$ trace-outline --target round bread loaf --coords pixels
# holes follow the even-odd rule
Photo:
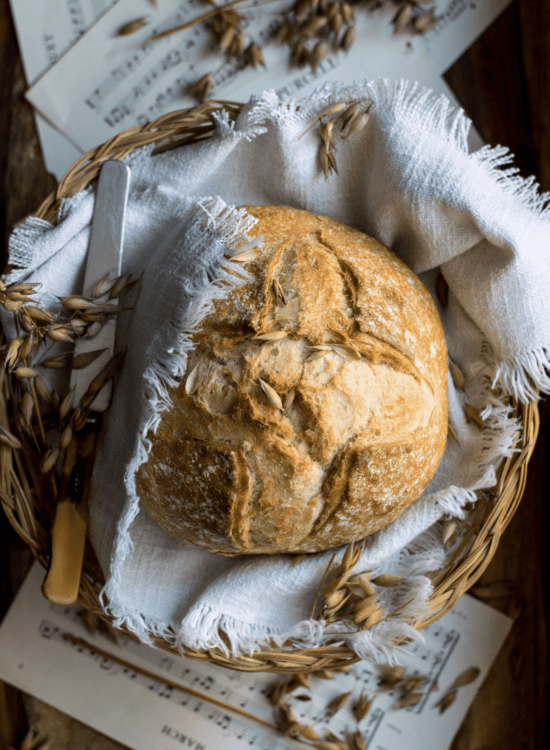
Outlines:
[[[361,539],[391,522],[423,492],[435,473],[443,453],[447,432],[447,356],[443,330],[431,297],[419,279],[385,245],[337,221],[284,206],[245,207],[258,220],[250,236],[264,235],[260,256],[243,265],[252,277],[214,305],[194,334],[195,347],[188,358],[187,379],[170,392],[172,402],[152,440],[151,453],[136,475],[138,495],[148,512],[172,537],[221,555],[316,551]]]

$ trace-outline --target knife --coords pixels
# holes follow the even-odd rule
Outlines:
[[[111,396],[111,381],[100,389],[92,403],[85,424],[76,432],[76,439],[71,441],[64,454],[58,500],[52,531],[52,546],[50,567],[42,587],[43,594],[50,601],[60,604],[71,604],[78,598],[87,531],[89,490],[97,437],[102,421],[102,412],[108,408]],[[82,296],[90,298],[99,281],[108,275],[114,278],[120,276],[125,214],[130,180],[130,169],[120,161],[111,160],[104,163],[100,170],[86,264]],[[90,383],[108,364],[114,353],[116,320],[113,315],[92,338],[80,337],[75,344],[75,356],[92,351],[104,350],[87,367],[71,370],[70,386],[73,391],[73,407],[77,408]],[[109,303],[116,304],[116,300],[110,299]],[[94,302],[102,304],[100,298]]]

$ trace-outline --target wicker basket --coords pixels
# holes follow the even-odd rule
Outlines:
[[[423,628],[450,610],[459,598],[483,573],[495,552],[501,535],[515,512],[524,491],[528,463],[536,441],[539,427],[537,404],[533,402],[527,405],[517,405],[515,409],[523,428],[517,446],[519,450],[501,466],[497,485],[490,492],[484,491],[465,519],[457,526],[453,536],[462,540],[444,566],[433,578],[434,592],[430,601],[430,612],[422,620],[411,623],[417,628]],[[230,102],[209,102],[196,108],[170,113],[146,125],[131,128],[83,156],[69,170],[59,185],[57,191],[46,199],[37,211],[38,217],[55,222],[61,199],[73,195],[88,185],[98,174],[101,164],[108,159],[122,159],[135,149],[148,144],[155,144],[155,153],[211,136],[214,128],[210,113],[222,105],[232,119],[236,119],[242,105]],[[21,450],[0,442],[0,499],[11,524],[44,567],[48,567],[50,552],[50,530],[54,509],[41,496],[39,470],[25,459]],[[216,649],[205,652],[186,650],[183,654],[238,670],[288,673],[341,668],[358,661],[358,656],[345,645],[328,646],[311,649],[263,649],[250,656],[228,656]],[[105,621],[109,621],[99,603],[99,596],[104,580],[92,548],[88,544],[80,588],[79,603]],[[10,412],[10,377],[3,366],[0,372],[0,425],[16,434],[20,434],[14,414]],[[169,651],[173,650],[168,641],[156,636],[153,640],[157,646]]]

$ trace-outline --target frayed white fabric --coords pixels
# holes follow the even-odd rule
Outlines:
[[[127,347],[127,357],[108,416],[95,471],[89,532],[108,581],[102,598],[116,625],[125,625],[144,640],[160,634],[177,647],[250,653],[266,642],[311,648],[332,641],[347,642],[362,658],[386,662],[397,659],[396,637],[421,638],[405,618],[424,614],[431,589],[429,573],[441,567],[446,555],[440,543],[442,520],[465,515],[465,504],[477,501],[477,492],[493,485],[499,462],[514,451],[519,430],[507,402],[510,395],[523,402],[537,397],[536,389],[549,393],[550,301],[547,290],[550,279],[550,226],[546,202],[532,180],[522,180],[507,165],[510,157],[502,147],[467,154],[468,119],[444,98],[405,82],[373,81],[359,87],[325,87],[305,102],[281,104],[272,91],[245,105],[236,123],[218,113],[214,138],[153,157],[150,147],[130,155],[132,174],[122,271],[143,275],[132,301],[133,311],[118,326],[119,345]],[[239,205],[284,204],[331,216],[378,238],[393,249],[422,279],[434,297],[437,274],[442,272],[450,287],[448,306],[439,308],[451,357],[466,376],[466,390],[458,390],[449,377],[449,418],[456,440],[449,440],[439,470],[424,495],[390,525],[368,538],[357,568],[396,573],[407,578],[400,587],[384,590],[382,600],[390,616],[368,631],[358,632],[353,623],[326,624],[315,619],[314,604],[318,587],[333,551],[312,554],[297,565],[286,555],[221,558],[172,540],[140,507],[133,476],[150,449],[149,437],[169,404],[168,388],[184,375],[192,331],[216,299],[241,282],[247,268],[230,260],[235,246],[246,240],[253,221]],[[57,227],[30,218],[15,231],[10,242],[10,262],[21,266],[10,278],[40,280],[53,295],[41,301],[55,309],[54,296],[79,292],[93,206],[92,189],[66,201]],[[319,112],[332,101],[364,99],[372,100],[370,124],[350,141],[336,136],[339,175],[324,179],[317,161],[318,137],[314,131],[297,140]],[[464,401],[479,409],[485,420],[482,430],[466,419]]]

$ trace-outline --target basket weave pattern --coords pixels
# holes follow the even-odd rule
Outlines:
[[[433,577],[434,592],[430,600],[430,612],[421,620],[410,624],[422,628],[435,621],[452,608],[460,596],[474,584],[490,563],[503,532],[517,508],[524,490],[528,465],[537,437],[539,424],[537,404],[516,405],[516,414],[522,426],[515,452],[500,468],[496,487],[478,494],[479,499],[456,529],[450,541],[461,538],[443,567]],[[61,201],[85,188],[97,175],[103,162],[109,159],[122,159],[136,149],[154,143],[156,153],[209,137],[215,129],[210,113],[223,105],[232,120],[236,119],[242,105],[230,102],[210,102],[199,107],[168,114],[148,124],[131,128],[81,157],[66,174],[55,192],[42,203],[35,216],[55,223]],[[38,467],[26,460],[21,450],[0,442],[0,500],[11,524],[44,567],[48,567],[50,556],[50,532],[54,510],[44,499],[39,489],[41,480]],[[330,645],[313,649],[262,649],[249,656],[228,656],[218,649],[202,652],[187,650],[183,652],[188,657],[204,659],[237,670],[288,673],[340,668],[358,661],[358,656],[345,645]],[[78,602],[108,623],[109,621],[99,602],[99,594],[105,581],[92,549],[88,544]],[[25,442],[19,430],[10,397],[12,376],[2,367],[0,374],[0,424]],[[165,638],[153,637],[154,645],[177,653]]]

